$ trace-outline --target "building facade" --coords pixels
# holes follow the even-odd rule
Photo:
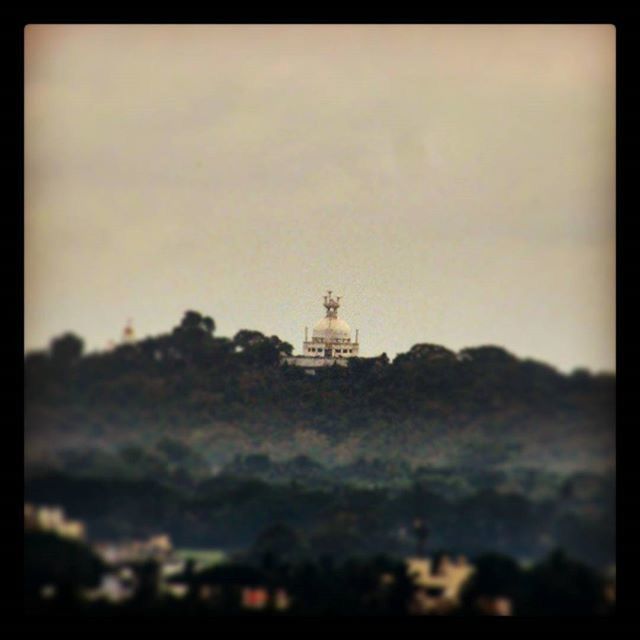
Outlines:
[[[72,520],[67,518],[63,509],[59,507],[39,506],[28,503],[24,503],[24,527],[26,531],[35,531],[53,533],[65,538],[77,540],[86,540],[86,528],[84,523],[78,520]]]

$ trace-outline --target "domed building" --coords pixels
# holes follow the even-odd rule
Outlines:
[[[305,340],[303,344],[303,352],[304,356],[331,358],[348,358],[358,355],[358,343],[357,334],[355,342],[351,343],[351,329],[345,320],[338,317],[337,311],[340,306],[340,295],[335,299],[331,297],[332,292],[328,290],[328,295],[324,295],[324,306],[326,310],[325,316],[314,326],[311,341],[308,340],[308,333],[305,329]]]
[[[298,366],[308,367],[312,368],[336,364],[346,366],[348,358],[357,357],[359,352],[358,333],[356,329],[355,341],[351,341],[351,328],[345,320],[338,317],[338,309],[340,305],[340,296],[333,298],[331,290],[324,297],[325,316],[314,325],[310,341],[307,328],[305,328],[305,339],[303,343],[303,356],[291,356],[284,358],[284,362]]]

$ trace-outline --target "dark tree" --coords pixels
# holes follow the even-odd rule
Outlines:
[[[528,600],[527,586],[526,582],[527,578],[526,574],[512,558],[504,555],[491,553],[481,556],[474,562],[475,570],[472,576],[463,588],[461,596],[463,612],[471,615],[478,614],[476,607],[479,600],[483,598],[505,597],[512,601],[514,608],[514,613],[518,615],[526,604]]]
[[[544,561],[535,566],[531,575],[531,586],[530,611],[523,612],[534,615],[563,616],[580,616],[597,614],[603,603],[604,589],[604,583],[601,577],[594,571],[585,565],[570,559],[561,550],[556,550]]]
[[[49,533],[26,533],[24,541],[24,581],[25,595],[30,598],[37,598],[40,588],[46,585],[54,585],[57,589],[58,597],[64,600],[73,599],[80,588],[97,586],[104,568],[102,563],[87,546],[79,542],[68,540]]]
[[[84,348],[84,343],[81,338],[72,333],[67,333],[52,340],[50,347],[51,356],[54,363],[60,366],[68,366],[78,361],[82,356]]]
[[[399,364],[403,362],[417,362],[415,361],[428,362],[441,361],[452,362],[456,362],[456,354],[453,352],[439,345],[429,344],[415,344],[408,353],[399,354],[393,362]]]

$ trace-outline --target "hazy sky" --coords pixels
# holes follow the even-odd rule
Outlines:
[[[500,344],[517,355],[545,360],[561,369],[615,370],[615,31],[612,26],[82,26],[33,25],[25,33],[25,348],[44,348],[52,337],[70,329],[83,337],[89,349],[101,349],[119,334],[130,316],[140,337],[169,331],[189,308],[213,316],[220,336],[250,327],[292,342],[299,354],[305,329],[323,316],[322,297],[328,287],[344,297],[340,315],[360,331],[362,355],[395,354],[423,341],[455,349],[486,344]]]

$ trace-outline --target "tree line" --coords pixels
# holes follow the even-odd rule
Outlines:
[[[292,355],[292,346],[276,336],[267,336],[256,330],[241,330],[231,338],[215,336],[215,320],[194,311],[187,311],[179,324],[168,333],[119,346],[108,352],[84,353],[82,339],[71,333],[53,339],[48,350],[28,353],[25,359],[25,401],[27,409],[27,428],[35,428],[44,420],[71,423],[70,415],[89,424],[125,422],[199,424],[214,421],[305,426],[332,434],[342,434],[377,424],[411,429],[410,420],[416,417],[418,425],[432,421],[457,427],[477,420],[495,425],[521,424],[535,416],[580,419],[586,428],[611,429],[615,398],[615,376],[578,370],[568,376],[541,362],[520,359],[497,345],[466,348],[457,353],[436,344],[418,344],[390,361],[386,354],[370,358],[352,358],[348,367],[330,367],[310,377],[298,367],[280,364],[284,355]]]

